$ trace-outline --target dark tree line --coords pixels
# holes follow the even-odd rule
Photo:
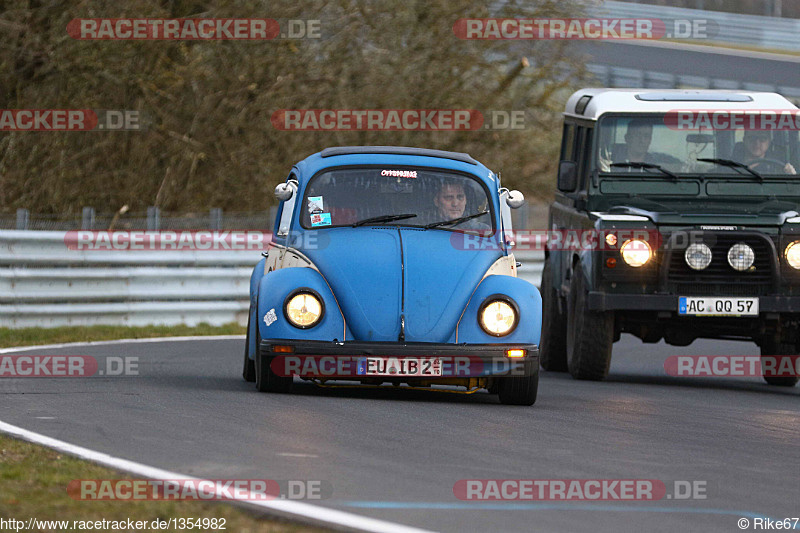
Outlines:
[[[560,129],[560,113],[566,96],[581,83],[582,65],[566,57],[563,42],[462,41],[453,34],[453,22],[462,17],[488,17],[487,7],[463,0],[329,0],[260,2],[225,0],[95,0],[64,2],[53,0],[0,0],[0,109],[106,109],[139,111],[148,119],[146,132],[0,132],[0,211],[23,207],[39,212],[76,213],[86,204],[107,212],[128,204],[133,211],[152,204],[171,211],[205,210],[213,206],[235,211],[258,210],[272,202],[271,189],[285,177],[292,163],[327,146],[354,144],[393,144],[466,151],[503,174],[504,182],[534,196],[552,194]],[[192,18],[221,17],[320,20],[321,38],[262,41],[84,41],[72,39],[65,30],[69,20],[85,17]],[[525,129],[514,131],[429,132],[290,132],[275,130],[269,119],[277,109],[436,109],[525,110]],[[535,2],[508,2],[505,9],[509,16],[580,16],[580,2],[543,0]]]

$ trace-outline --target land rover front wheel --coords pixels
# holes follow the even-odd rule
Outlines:
[[[584,380],[601,380],[607,377],[610,365],[614,330],[614,317],[612,312],[606,312],[592,311],[588,309],[588,292],[582,266],[578,263],[572,273],[568,303],[567,332],[567,360],[569,372],[574,378]]]
[[[563,311],[563,306],[560,306],[558,291],[553,282],[552,256],[545,260],[542,276],[541,290],[543,314],[542,331],[540,345],[540,360],[542,368],[549,371],[564,372],[568,370],[566,350],[566,317]]]
[[[763,379],[770,385],[776,386],[793,387],[798,381],[798,377],[796,374],[795,358],[786,358],[785,362],[779,357],[769,357],[772,356],[796,356],[798,352],[797,346],[793,343],[783,341],[775,336],[762,340],[761,346],[761,363]],[[768,375],[776,372],[782,375]],[[787,375],[785,374],[795,372],[795,375]],[[791,364],[785,364],[791,360]]]

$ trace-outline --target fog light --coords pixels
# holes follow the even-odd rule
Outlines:
[[[520,358],[525,356],[525,350],[523,349],[509,349],[506,351],[507,357],[512,358]]]
[[[685,252],[685,261],[689,267],[695,270],[702,270],[708,267],[712,260],[712,253],[710,248],[704,243],[695,243],[688,247]]]
[[[728,250],[727,259],[731,267],[738,271],[746,271],[753,265],[755,257],[753,249],[745,243],[737,243]]]

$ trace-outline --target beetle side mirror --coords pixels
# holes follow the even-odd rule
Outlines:
[[[287,182],[276,185],[274,193],[276,198],[280,201],[285,201],[289,199],[293,196],[294,192],[294,188]]]
[[[577,163],[573,161],[563,160],[559,163],[557,182],[557,188],[563,192],[574,192],[577,186]]]
[[[523,206],[525,201],[524,195],[520,191],[516,190],[510,190],[506,198],[506,202],[509,207],[513,209],[517,209]]]

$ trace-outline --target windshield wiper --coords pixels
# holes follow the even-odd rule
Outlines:
[[[400,220],[412,218],[418,216],[413,213],[408,213],[406,214],[385,215],[381,216],[373,217],[361,220],[353,224],[352,223],[352,227],[357,227],[368,224],[378,224]]]
[[[728,159],[716,158],[698,158],[696,161],[713,163],[728,167],[730,168],[746,170],[747,172],[756,177],[763,183],[764,178],[761,174],[752,169],[748,166],[740,162]]]
[[[611,167],[632,168],[648,170],[653,169],[657,170],[670,177],[675,181],[678,181],[679,176],[657,164],[642,162],[618,162],[610,164]]]
[[[450,220],[431,223],[423,227],[426,229],[430,229],[443,226],[454,225],[464,222],[468,220],[482,216],[489,213],[487,209],[486,211],[481,212],[466,216],[465,216]]]

